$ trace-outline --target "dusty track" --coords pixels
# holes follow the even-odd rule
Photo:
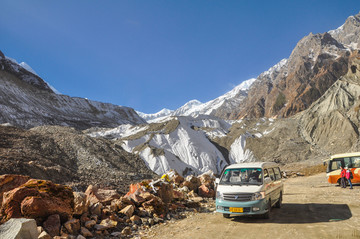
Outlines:
[[[282,209],[273,209],[269,220],[251,217],[232,217],[228,219],[223,218],[221,214],[217,213],[200,213],[186,219],[153,228],[146,238],[193,238],[191,239],[202,238],[206,239],[219,238],[227,239],[234,238],[333,238],[360,238],[360,185],[356,185],[353,190],[341,188],[327,183],[325,173],[307,177],[301,177],[284,180],[285,190],[283,205]]]

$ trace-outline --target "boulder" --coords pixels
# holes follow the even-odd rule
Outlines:
[[[81,227],[80,232],[82,236],[87,237],[93,237],[93,234],[85,227]]]
[[[173,192],[173,197],[174,199],[182,201],[182,200],[186,199],[186,194],[184,192],[177,190],[174,189]]]
[[[81,227],[80,222],[80,220],[78,219],[74,219],[67,221],[64,225],[64,226],[68,232],[69,234],[76,235],[79,233]]]
[[[3,196],[3,193],[14,189],[15,188],[16,188],[27,182],[30,178],[31,177],[21,175],[17,175],[8,174],[4,175],[1,175],[0,178],[0,207],[1,205],[2,200]]]
[[[181,187],[185,187],[184,186],[188,187],[190,191],[192,190],[196,191],[201,184],[200,179],[192,175],[188,176],[187,176],[185,180],[181,185]]]
[[[133,222],[131,223],[137,224],[138,224],[138,225],[142,223],[141,218],[139,216],[135,215],[134,215],[129,219]]]
[[[85,193],[87,195],[90,205],[100,202],[105,205],[110,204],[112,200],[121,198],[120,197],[120,195],[116,190],[112,190],[102,189],[97,186],[89,185]]]
[[[161,199],[164,203],[168,203],[172,201],[173,197],[173,186],[171,184],[164,182],[158,186],[157,194]]]
[[[215,177],[212,171],[209,171],[203,174],[198,177],[202,185],[206,185],[206,187],[211,188],[212,188],[213,190],[214,186]]]
[[[167,210],[166,206],[163,201],[159,197],[155,196],[151,199],[152,200],[147,201],[142,204],[143,208],[149,212],[151,214],[155,214],[164,216],[166,214]]]
[[[38,237],[38,239],[52,239],[53,237],[49,235],[46,231],[43,231],[43,233],[42,231]]]
[[[3,239],[16,239],[20,238],[33,239],[37,239],[39,234],[38,233],[36,222],[34,219],[18,218],[12,218],[0,226],[0,238]]]
[[[105,227],[105,229],[115,228],[117,226],[118,222],[116,221],[110,220],[112,219],[107,218],[107,219],[102,220],[100,224],[101,225]]]
[[[128,217],[130,218],[133,214],[135,209],[135,206],[131,205],[129,205],[127,206],[120,211],[120,213],[124,214]]]
[[[34,218],[44,220],[49,216],[55,214],[59,214],[62,221],[68,220],[71,216],[73,212],[74,202],[74,198],[72,190],[69,187],[52,183],[51,181],[30,179],[27,182],[16,188],[3,194],[3,203],[0,212],[1,223],[5,222],[11,218],[20,218],[18,217]]]
[[[103,207],[102,203],[98,202],[94,204],[90,207],[90,210],[91,214],[99,216],[101,216],[102,209]]]
[[[95,220],[92,220],[85,222],[85,224],[84,224],[87,229],[91,229],[92,228],[96,225],[96,221]]]
[[[131,235],[132,233],[131,228],[127,226],[127,227],[124,228],[121,233],[124,235]]]
[[[73,192],[74,198],[74,210],[73,214],[76,215],[81,215],[87,212],[88,210],[89,205],[89,201],[87,200],[87,196],[85,193],[79,192]]]
[[[61,226],[60,217],[58,214],[54,214],[54,215],[49,216],[46,221],[43,222],[43,229],[52,237],[61,235],[60,234],[60,230]]]
[[[205,184],[201,185],[198,189],[198,195],[202,197],[211,198],[215,197],[215,191],[207,186],[208,185]]]

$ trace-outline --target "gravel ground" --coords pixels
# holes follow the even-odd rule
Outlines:
[[[282,209],[273,209],[269,220],[252,217],[232,217],[228,219],[223,218],[221,214],[217,213],[198,213],[191,215],[185,219],[164,224],[152,229],[145,235],[141,238],[190,238],[194,239],[199,238],[224,238],[228,239],[233,238],[309,238],[360,238],[360,185],[355,185],[353,190],[348,189],[343,189],[337,186],[328,184],[325,173],[321,173],[313,176],[292,178],[284,180],[285,189],[283,205]]]

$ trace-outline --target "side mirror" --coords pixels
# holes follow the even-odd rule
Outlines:
[[[215,184],[218,185],[220,181],[220,178],[216,178],[215,180]]]

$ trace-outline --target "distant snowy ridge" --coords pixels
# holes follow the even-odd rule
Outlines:
[[[176,110],[172,110],[164,109],[157,113],[153,114],[148,114],[137,112],[144,119],[149,122],[155,122],[160,121],[169,116],[191,116],[195,117],[199,115],[211,115],[214,111],[220,107],[225,103],[232,100],[237,100],[236,97],[242,93],[245,97],[250,87],[256,79],[253,78],[243,82],[230,91],[223,95],[213,100],[203,103],[197,100],[192,100],[188,102]],[[244,98],[240,98],[240,100]]]
[[[152,114],[147,114],[137,111],[136,111],[140,117],[141,117],[147,121],[153,120],[154,119],[168,116],[172,114],[173,110],[170,110],[165,108],[160,111],[156,113]]]

